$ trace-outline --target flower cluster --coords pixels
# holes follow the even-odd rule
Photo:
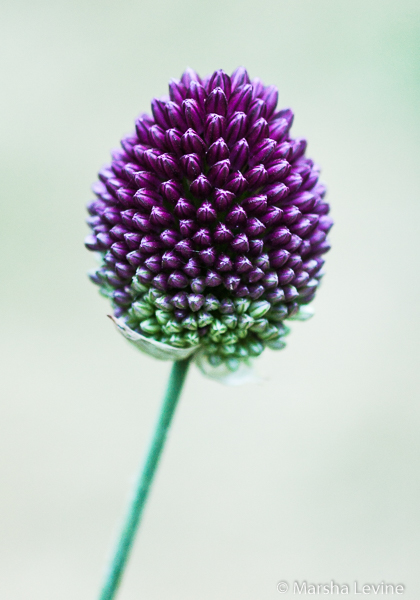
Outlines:
[[[102,264],[89,276],[112,301],[115,317],[123,320],[128,328],[149,338],[175,348],[201,347],[211,365],[225,364],[234,371],[242,360],[259,355],[266,348],[282,349],[288,329],[284,321],[299,315],[314,297],[322,275],[323,255],[330,248],[326,236],[332,225],[323,184],[318,182],[320,168],[310,159],[305,157],[306,139],[292,139],[290,131],[294,115],[290,109],[276,110],[278,91],[274,86],[265,86],[258,78],[251,81],[245,68],[238,68],[230,77],[221,69],[204,79],[188,68],[179,80],[169,82],[170,98],[154,99],[151,104],[152,116],[143,113],[135,122],[135,132],[123,138],[119,149],[112,152],[112,163],[99,171],[99,180],[93,187],[96,198],[88,205],[91,232],[86,241],[87,248],[100,254]]]

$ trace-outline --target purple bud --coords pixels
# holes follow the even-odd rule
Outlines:
[[[248,252],[249,250],[249,243],[247,235],[245,233],[241,233],[234,238],[231,243],[232,248],[237,252],[242,253]]]
[[[212,165],[222,160],[229,158],[229,150],[223,138],[220,138],[214,142],[210,147],[206,155],[208,165]]]
[[[251,262],[246,256],[242,255],[235,258],[235,262],[234,266],[235,270],[239,273],[246,273],[250,271],[253,267]]]
[[[245,199],[242,204],[243,208],[249,213],[259,215],[265,214],[267,207],[267,197],[264,195],[259,195],[257,196],[253,196]]]
[[[307,218],[303,217],[298,221],[292,225],[291,224],[290,230],[294,233],[298,235],[299,237],[303,237],[311,230],[312,226],[312,225],[311,221]]]
[[[194,251],[191,240],[187,239],[182,240],[176,244],[175,249],[178,252],[184,257],[186,258],[190,258],[194,253]]]
[[[184,116],[183,112],[179,105],[171,101],[166,103],[166,109],[167,113],[171,126],[180,130],[183,132],[187,129],[187,125]]]
[[[290,171],[290,164],[285,160],[281,159],[277,159],[267,165],[268,181],[271,183],[277,182],[284,179]],[[286,179],[284,183],[287,187]]]
[[[147,285],[153,278],[153,273],[146,268],[145,267],[141,267],[137,269],[136,274],[140,282]]]
[[[307,191],[299,192],[293,197],[293,204],[302,212],[311,212],[315,205],[317,201],[317,197],[311,193]]]
[[[205,200],[197,211],[197,219],[202,223],[207,224],[213,222],[217,219],[217,214],[210,201],[209,200]]]
[[[254,238],[257,237],[264,232],[266,228],[263,223],[256,218],[254,217],[247,220],[247,226],[245,231],[250,238]]]
[[[171,273],[167,279],[167,285],[170,287],[181,289],[187,287],[188,283],[188,279],[182,272],[178,271],[175,271]]]
[[[236,112],[231,119],[227,127],[226,132],[225,138],[230,147],[240,139],[244,137],[247,127],[247,115],[243,112]]]
[[[229,174],[230,166],[230,161],[227,159],[218,162],[211,166],[208,172],[208,178],[212,185],[218,188],[223,186],[226,182]]]
[[[117,192],[117,197],[123,206],[127,207],[127,208],[133,205],[133,195],[135,191],[131,188],[125,187],[120,187]]]
[[[264,277],[264,273],[260,268],[256,267],[251,270],[247,275],[247,279],[250,283],[254,283],[258,281]]]
[[[143,260],[143,256],[142,254],[138,249],[127,254],[126,257],[127,261],[134,267],[138,267],[142,262]]]
[[[214,200],[217,211],[224,211],[228,209],[232,202],[235,197],[234,193],[224,190],[216,189],[214,195]]]
[[[133,199],[136,205],[145,210],[149,212],[155,206],[162,206],[162,200],[158,193],[151,190],[145,188],[141,188],[134,194]]]
[[[180,198],[174,208],[174,214],[179,218],[190,218],[196,214],[196,210],[194,206],[191,202],[184,198]]]
[[[320,217],[319,222],[319,228],[326,232],[327,233],[329,232],[333,224],[333,221],[330,216],[324,215]]]
[[[182,101],[186,98],[187,91],[187,87],[181,82],[174,79],[169,80],[169,89],[170,97],[172,101],[182,105]]]
[[[298,249],[302,244],[302,240],[298,235],[294,234],[292,234],[289,242],[285,244],[284,243],[284,248],[289,251],[292,252]],[[308,242],[308,244],[310,250],[310,245]]]
[[[299,159],[305,152],[307,144],[307,141],[303,138],[297,138],[291,142],[292,150],[291,158],[291,162],[293,162]]]
[[[138,209],[131,208],[121,212],[118,216],[122,221],[124,225],[130,229],[132,229],[133,225],[133,221],[132,220]],[[114,220],[114,222],[118,222],[116,219],[117,215],[113,214],[115,213],[108,212],[109,208],[103,216],[109,223],[107,216]]]
[[[153,286],[162,291],[167,291],[168,287],[168,275],[164,273],[160,273],[153,278],[152,282]]]
[[[157,163],[158,167],[161,174],[168,179],[176,177],[179,172],[179,166],[177,161],[173,155],[169,154],[163,154],[157,158]]]
[[[216,141],[219,138],[224,136],[226,121],[225,117],[212,113],[207,115],[205,123],[204,134],[204,138],[207,144],[209,145]]]
[[[222,314],[233,314],[236,312],[234,303],[231,299],[225,298],[221,301],[219,309]]]
[[[271,227],[276,224],[280,223],[282,219],[283,211],[279,208],[274,206],[270,206],[267,211],[261,218],[261,222],[267,227]]]
[[[265,87],[264,91],[260,97],[266,102],[267,108],[267,118],[270,118],[274,111],[277,105],[278,99],[278,91],[276,87],[272,85]]]
[[[165,102],[157,99],[153,99],[151,103],[152,112],[155,122],[159,125],[165,130],[171,127],[167,114],[166,109]],[[139,136],[138,126],[138,122],[136,122],[136,131]],[[140,135],[138,139],[141,139]],[[143,143],[148,143],[144,141]]]
[[[256,165],[260,163],[266,163],[269,159],[273,153],[276,146],[276,142],[272,139],[266,138],[259,144],[254,148],[254,154],[250,158],[249,163],[251,167]]]
[[[177,292],[172,298],[172,303],[176,308],[181,309],[187,309],[188,307],[188,297],[186,292]]]
[[[159,125],[154,125],[148,130],[148,134],[149,140],[151,145],[159,149],[159,150],[166,151],[165,132]]]
[[[131,296],[127,293],[120,290],[116,290],[112,295],[113,299],[113,301],[117,304],[121,306],[128,306],[130,305],[132,301]]]
[[[257,285],[253,285],[249,286],[250,296],[251,299],[255,300],[262,296],[264,294],[265,290],[264,286],[263,286],[259,284],[255,284]]]
[[[251,126],[248,132],[247,139],[250,147],[261,142],[263,139],[268,137],[269,135],[268,123],[264,118],[260,118]]]
[[[175,180],[169,180],[162,183],[159,188],[159,193],[167,200],[174,205],[181,195],[183,190],[181,183]]]
[[[192,239],[195,243],[196,244],[201,247],[205,247],[210,246],[212,241],[210,231],[206,228],[200,228],[195,234],[192,238]]]
[[[227,215],[226,218],[226,223],[231,227],[239,226],[240,225],[244,225],[247,221],[247,214],[242,206],[235,204]]]
[[[248,111],[248,118],[250,125],[260,118],[266,118],[267,114],[267,106],[265,102],[261,98],[256,98],[252,103]]]
[[[212,247],[199,251],[198,255],[203,264],[207,266],[211,266],[214,264],[217,254],[216,255],[216,250]]]
[[[281,286],[285,285],[289,283],[294,279],[295,275],[294,271],[290,268],[285,268],[281,269],[277,272],[279,280],[279,282]]]
[[[172,248],[176,245],[179,240],[181,236],[180,236],[179,232],[171,229],[166,229],[159,235],[160,239],[166,247]]]
[[[236,170],[242,169],[246,164],[248,160],[249,154],[249,146],[247,140],[244,137],[235,143],[231,150],[230,156],[230,160],[232,168]]]
[[[252,85],[246,84],[236,88],[232,93],[229,99],[228,104],[228,115],[232,115],[234,112],[238,111],[246,113],[249,107],[252,100]]]
[[[304,271],[302,271],[296,275],[292,282],[293,284],[298,290],[305,286],[306,286],[309,281],[310,277],[308,273]]]
[[[149,232],[153,230],[153,227],[150,222],[148,216],[147,218],[144,214],[137,212],[133,217],[133,224],[136,228],[145,233]]]
[[[311,243],[311,247],[315,247],[324,242],[326,238],[326,234],[325,232],[318,228],[312,233],[308,239],[309,242]]]
[[[325,241],[320,244],[314,247],[310,248],[310,250],[308,250],[308,254],[310,252],[315,256],[317,256],[325,253],[329,251],[331,247],[328,241]],[[303,248],[304,244],[309,244],[309,242],[305,240],[301,243]],[[301,250],[302,256],[303,256],[307,253],[303,250]]]
[[[97,238],[93,235],[88,235],[85,239],[85,245],[87,249],[94,251],[98,251],[102,248],[100,244],[98,244]]]
[[[231,92],[231,80],[229,76],[221,69],[214,72],[211,77],[208,84],[208,90],[211,91],[218,87],[222,89],[227,96],[229,96]]]
[[[232,73],[231,77],[231,81],[232,91],[238,87],[250,83],[250,79],[248,74],[245,68],[243,67],[239,67]]]
[[[197,73],[192,69],[189,66],[183,73],[181,78],[181,82],[188,88],[192,82],[196,82],[201,84],[201,79]],[[186,305],[185,307],[182,308],[186,308]]]
[[[290,302],[296,300],[294,299],[298,298],[299,294],[295,287],[291,285],[287,285],[283,287],[286,302]]]
[[[183,172],[189,180],[193,180],[197,178],[201,174],[202,166],[202,162],[200,156],[195,153],[187,154],[181,157],[180,162],[181,167]]]
[[[131,232],[124,234],[124,239],[126,243],[129,250],[137,250],[139,247],[140,243],[142,239],[142,235],[137,233]]]
[[[184,237],[188,238],[192,236],[197,229],[197,224],[195,220],[193,219],[181,219],[179,222],[179,228],[182,235]]]
[[[265,191],[267,198],[269,204],[274,204],[280,202],[283,198],[287,196],[290,190],[282,183],[276,183],[266,187]]]
[[[140,244],[140,249],[147,254],[153,254],[157,252],[162,246],[161,241],[155,236],[151,234],[146,234],[143,238]]]
[[[118,276],[122,279],[131,279],[134,273],[135,269],[131,266],[126,263],[118,263],[115,265],[115,269]]]
[[[182,154],[181,149],[181,136],[180,132],[176,129],[172,128],[173,129],[168,129],[165,133],[165,143],[169,150],[179,157]]]
[[[162,262],[161,260],[162,268],[176,269],[179,268],[183,265],[183,261],[180,258],[175,252],[171,251],[166,251],[162,256]]]
[[[152,190],[156,189],[161,185],[161,180],[155,174],[148,171],[140,171],[134,174],[134,180],[136,184],[139,188],[144,188]]]
[[[105,249],[110,247],[113,243],[113,241],[109,234],[105,232],[100,233],[96,235],[97,242],[100,246],[100,247]]]
[[[208,96],[205,102],[205,108],[207,113],[214,113],[225,117],[227,112],[227,100],[226,96],[224,92],[220,87],[215,87]]]
[[[292,254],[287,262],[287,266],[294,270],[295,272],[299,271],[302,267],[303,262],[301,256],[298,254]]]
[[[192,129],[190,127],[184,134],[181,138],[181,147],[184,152],[188,154],[194,153],[202,156],[205,151],[205,144],[201,137]]]
[[[274,305],[284,301],[285,299],[285,295],[282,289],[281,288],[277,288],[266,294],[266,298],[270,303]]]
[[[245,285],[239,285],[235,292],[235,296],[239,298],[249,296],[249,288]]]
[[[191,182],[190,186],[190,190],[193,195],[199,198],[205,198],[210,194],[212,187],[209,181],[205,175],[201,174],[195,180]]]
[[[191,277],[196,277],[200,274],[201,270],[200,264],[197,258],[190,258],[183,268],[184,272]]]
[[[136,119],[135,124],[136,131],[138,140],[142,143],[144,144],[148,144],[149,140],[148,131],[151,125],[144,117],[144,116],[139,117],[141,118]]]
[[[226,289],[230,291],[233,291],[237,289],[241,281],[240,277],[236,275],[229,275],[225,277],[224,282],[223,282]]]
[[[233,171],[229,176],[225,186],[227,190],[237,195],[240,195],[248,189],[248,182],[240,171]]]
[[[187,97],[196,101],[200,107],[204,109],[204,103],[207,96],[207,93],[204,88],[199,82],[195,81],[191,81],[187,93]]]
[[[111,245],[111,251],[114,256],[118,259],[125,259],[128,249],[127,245],[122,241],[118,241],[120,242],[116,242]]]
[[[188,304],[191,310],[195,312],[197,312],[204,304],[205,303],[205,299],[203,295],[199,294],[191,294],[189,295],[188,296]]]
[[[144,261],[144,265],[148,268],[147,269],[154,273],[158,273],[161,271],[162,265],[162,260],[159,254],[156,254],[151,256]]]
[[[250,254],[257,256],[261,255],[264,249],[264,241],[260,239],[252,239],[254,240],[250,240],[249,244],[250,248]]]
[[[205,278],[203,277],[195,277],[191,282],[191,289],[197,294],[201,294],[205,289]]]
[[[261,282],[265,289],[270,289],[278,286],[279,281],[277,273],[274,271],[270,271],[264,275],[264,277]]]
[[[189,128],[191,128],[199,134],[203,133],[204,125],[204,111],[196,101],[192,99],[186,99],[182,105],[186,122]]]
[[[216,272],[212,270],[208,270],[205,281],[205,284],[210,287],[215,287],[221,284],[222,282],[222,277]]]
[[[290,230],[285,227],[278,227],[268,236],[268,240],[269,240],[272,246],[278,246],[286,244],[291,240],[291,235]]]
[[[216,227],[216,228],[213,235],[215,241],[220,243],[227,242],[233,239],[233,233],[227,227],[224,223],[219,223]]]
[[[124,234],[128,232],[128,230],[124,225],[118,224],[108,231],[113,240],[118,241],[118,240],[123,239]],[[109,229],[105,226],[102,227],[106,227],[105,232]],[[99,229],[98,232],[99,234]]]
[[[264,165],[261,164],[247,171],[246,176],[247,181],[251,189],[255,189],[261,187],[266,183],[268,179],[268,175]]]
[[[289,259],[291,253],[284,249],[280,249],[274,251],[269,254],[270,262],[271,266],[275,268],[279,268],[286,264]]]
[[[216,261],[215,267],[217,271],[222,272],[224,272],[232,270],[232,262],[230,258],[230,257],[223,253],[221,253],[218,257]]]
[[[129,213],[134,209],[129,209],[120,213],[118,209],[114,207],[106,207],[103,213],[102,217],[105,221],[111,225],[114,225],[120,222],[121,218],[125,224],[124,217],[127,212],[127,218]],[[98,216],[94,218],[99,218]]]
[[[296,222],[296,221],[302,217],[300,210],[295,206],[291,205],[292,206],[288,206],[284,207],[283,211],[283,215],[282,219],[284,224],[289,225]]]
[[[172,214],[165,209],[160,206],[154,206],[150,213],[150,222],[154,225],[162,225],[167,228],[173,221]]]

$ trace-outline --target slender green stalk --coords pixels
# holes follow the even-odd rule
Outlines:
[[[114,600],[135,536],[162,451],[166,437],[183,385],[189,365],[190,359],[174,362],[163,401],[149,449],[137,480],[120,535],[109,566],[99,600]]]

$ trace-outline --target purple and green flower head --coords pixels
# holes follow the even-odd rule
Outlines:
[[[289,108],[277,109],[278,91],[274,86],[266,86],[258,79],[250,80],[246,70],[240,66],[230,77],[222,69],[203,79],[188,68],[180,79],[169,82],[169,97],[152,100],[150,114],[142,114],[135,122],[135,131],[121,140],[121,148],[112,152],[112,162],[99,172],[99,181],[92,187],[96,197],[90,202],[88,223],[92,229],[85,246],[99,254],[100,264],[89,277],[112,302],[114,321],[122,333],[139,348],[159,358],[178,360],[195,354],[200,367],[208,374],[217,369],[235,371],[268,348],[280,350],[289,331],[287,320],[308,318],[311,314],[310,305],[322,277],[323,256],[330,248],[327,235],[332,225],[324,184],[319,182],[320,167],[305,155],[307,142],[290,134],[294,114]]]

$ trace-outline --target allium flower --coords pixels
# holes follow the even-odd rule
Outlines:
[[[266,86],[257,78],[251,82],[246,70],[240,67],[230,77],[220,69],[202,80],[191,68],[169,83],[170,98],[154,99],[151,105],[152,115],[142,114],[135,122],[135,131],[121,140],[122,149],[112,152],[112,162],[99,172],[99,180],[92,188],[97,197],[89,205],[91,234],[86,241],[87,248],[101,254],[101,264],[90,277],[112,301],[116,323],[127,337],[147,350],[184,349],[179,359],[200,349],[201,361],[216,367],[223,364],[234,372],[242,362],[261,354],[265,348],[282,349],[288,329],[285,320],[309,316],[306,306],[313,300],[322,275],[323,255],[330,247],[326,237],[332,224],[325,196],[326,188],[319,180],[319,166],[305,156],[306,139],[290,137],[294,113],[289,109],[277,110],[278,90],[273,86]]]

